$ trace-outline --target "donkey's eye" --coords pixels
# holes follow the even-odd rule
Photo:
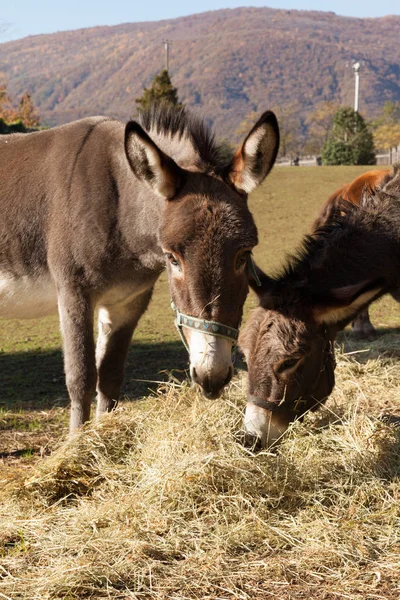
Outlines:
[[[252,251],[243,251],[237,256],[236,261],[236,269],[239,270],[244,266],[246,265],[249,259],[251,252]]]
[[[282,362],[281,367],[285,370],[289,369],[293,367],[297,364],[299,359],[295,358],[291,358],[293,359],[288,359]]]
[[[170,253],[166,253],[166,257],[172,266],[181,268],[180,267],[180,264],[178,260],[174,254]]]
[[[274,369],[276,374],[278,375],[282,375],[289,372],[290,371],[296,367],[300,360],[299,358],[289,358],[279,362],[279,363],[275,365]]]

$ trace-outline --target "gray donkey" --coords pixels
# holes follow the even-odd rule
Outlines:
[[[248,263],[251,250],[257,243],[257,230],[247,205],[247,194],[262,182],[274,164],[279,144],[279,132],[275,115],[265,112],[252,129],[231,161],[222,160],[220,149],[203,123],[182,109],[158,107],[142,115],[140,122],[129,122],[126,126],[119,121],[104,117],[88,118],[46,131],[0,137],[0,318],[33,318],[59,312],[63,343],[66,382],[71,402],[70,430],[74,430],[90,418],[90,407],[97,386],[97,416],[112,409],[118,400],[127,352],[134,329],[149,303],[156,280],[167,264],[171,295],[189,352],[191,376],[207,397],[216,398],[233,373],[231,352],[241,319],[243,306],[248,290]],[[96,349],[94,338],[94,312],[97,307],[99,311],[99,331]]]

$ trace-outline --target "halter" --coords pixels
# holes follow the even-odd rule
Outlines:
[[[233,346],[236,346],[239,334],[239,330],[215,321],[211,321],[190,316],[180,312],[172,301],[171,306],[175,313],[175,320],[174,322],[183,343],[189,354],[191,352],[181,329],[186,328],[223,338],[233,342]]]
[[[175,313],[175,319],[174,323],[180,336],[182,342],[189,354],[190,354],[190,350],[182,330],[184,328],[190,329],[218,337],[226,339],[233,342],[232,351],[235,358],[236,354],[237,343],[239,335],[239,330],[235,328],[215,321],[211,321],[191,316],[180,312],[173,302],[171,300],[171,307]],[[258,286],[262,285],[257,273],[254,261],[252,256],[250,253],[249,261],[255,280]]]

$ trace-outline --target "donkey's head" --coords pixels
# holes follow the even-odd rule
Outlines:
[[[169,127],[153,127],[151,122],[146,124],[147,134],[136,122],[128,125],[126,135],[126,150],[133,170],[154,192],[165,199],[161,226],[159,232],[160,245],[165,253],[171,296],[177,311],[177,318],[189,352],[191,377],[201,388],[207,398],[217,398],[233,374],[232,351],[242,316],[243,306],[248,290],[248,265],[252,249],[257,243],[257,231],[247,204],[247,195],[262,182],[274,164],[279,144],[279,133],[276,119],[272,112],[266,112],[254,126],[229,164],[222,164],[216,157],[218,149],[203,131],[202,138],[193,129],[169,122]],[[169,134],[169,145],[165,143],[165,134]]]
[[[240,346],[246,357],[248,368],[248,398],[244,424],[247,443],[258,443],[263,447],[268,447],[276,443],[286,430],[290,422],[300,418],[308,411],[317,409],[329,396],[334,386],[334,371],[335,365],[332,332],[321,325],[305,320],[286,310],[264,308],[260,306],[252,312],[240,336]]]
[[[340,287],[326,285],[324,292],[311,290],[301,280],[297,288],[289,268],[281,281],[272,280],[258,269],[261,285],[258,289],[252,284],[260,299],[260,306],[253,310],[240,336],[240,345],[248,364],[248,399],[244,424],[247,443],[259,443],[263,447],[269,447],[278,441],[286,430],[290,422],[303,417],[306,412],[318,409],[327,399],[334,387],[335,376],[334,340],[338,331],[351,321],[357,313],[383,292],[380,283],[373,280]]]

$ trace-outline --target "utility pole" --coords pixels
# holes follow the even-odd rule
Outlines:
[[[165,49],[165,59],[166,69],[169,73],[169,48],[171,44],[172,46],[172,41],[170,40],[163,40],[163,42]]]
[[[354,106],[354,110],[357,114],[358,113],[359,101],[359,80],[360,62],[357,62],[352,65],[354,71],[355,77],[355,87]]]

